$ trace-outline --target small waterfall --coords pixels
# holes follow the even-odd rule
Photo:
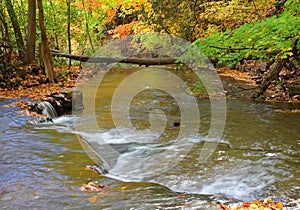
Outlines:
[[[37,104],[40,106],[41,106],[43,111],[42,110],[43,114],[46,114],[49,118],[54,119],[58,117],[57,113],[53,106],[47,101],[41,101]]]

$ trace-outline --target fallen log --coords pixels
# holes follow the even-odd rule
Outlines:
[[[275,80],[277,78],[280,72],[285,65],[288,59],[287,58],[283,59],[279,58],[274,63],[269,73],[264,77],[262,82],[261,83],[254,92],[251,96],[252,99],[255,99],[259,97],[264,94],[264,93],[270,85],[274,79]]]
[[[142,65],[148,66],[153,65],[163,65],[179,63],[177,58],[167,58],[169,57],[162,58],[147,58],[127,57],[122,57],[118,56],[114,57],[108,56],[92,56],[76,55],[64,53],[61,53],[55,50],[51,50],[54,56],[63,57],[83,62],[96,63],[104,63],[108,64],[113,63],[128,63]]]
[[[96,63],[103,63],[107,64],[116,63],[127,63],[140,65],[144,65],[147,67],[153,65],[161,65],[178,64],[182,63],[179,59],[179,57],[157,57],[153,58],[133,57],[126,57],[114,56],[116,57],[108,56],[94,56],[76,55],[72,54],[62,53],[56,50],[51,50],[53,56],[69,58],[69,59],[83,62]],[[212,56],[207,56],[207,59],[204,61],[207,66],[211,67],[211,61],[213,65],[214,67],[217,61],[213,59],[212,60]]]
[[[252,99],[256,99],[265,93],[265,92],[273,81],[277,78],[278,78],[279,74],[283,67],[285,67],[291,56],[296,56],[297,54],[297,44],[299,40],[299,37],[297,37],[293,42],[292,47],[291,54],[288,55],[282,58],[279,57],[284,53],[282,52],[277,55],[278,57],[275,61],[267,75],[264,77],[261,83],[257,88],[253,94],[251,96]]]

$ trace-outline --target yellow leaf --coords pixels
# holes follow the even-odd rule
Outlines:
[[[250,209],[258,209],[258,206],[255,204],[250,204]]]
[[[127,186],[124,186],[119,189],[123,190],[127,189]]]

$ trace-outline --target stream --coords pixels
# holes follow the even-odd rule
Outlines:
[[[27,122],[33,118],[17,115],[18,108],[8,108],[4,106],[19,99],[0,99],[0,157],[1,161],[0,182],[0,209],[166,209],[218,209],[211,204],[212,201],[231,202],[246,201],[270,197],[276,200],[300,197],[300,153],[299,113],[285,113],[276,111],[276,105],[257,103],[241,98],[226,98],[226,123],[221,139],[213,140],[207,138],[211,123],[211,104],[209,99],[189,98],[180,98],[190,107],[189,100],[195,100],[201,119],[176,125],[182,118],[181,109],[172,96],[165,91],[147,88],[130,99],[129,117],[134,129],[124,126],[116,127],[111,112],[112,95],[121,81],[137,70],[116,70],[108,73],[99,85],[97,81],[89,83],[98,91],[89,93],[90,86],[82,86],[84,110],[56,118],[53,122],[31,125]],[[86,170],[86,166],[96,164],[90,158],[93,154],[87,154],[81,145],[83,141],[101,153],[100,158],[109,165],[105,175]],[[80,186],[93,180],[108,187],[100,192],[81,192]],[[204,147],[207,141],[217,142],[213,152],[203,161],[199,161],[199,153]],[[198,122],[199,128],[195,135],[186,135],[181,139],[177,138],[181,129],[188,127]],[[192,82],[193,78],[190,72],[173,72],[188,82]],[[163,124],[164,131],[157,130],[151,123]],[[89,105],[91,100],[96,101],[92,110]],[[187,118],[194,119],[193,113]],[[160,118],[162,112],[167,116]],[[177,152],[187,148],[189,151]],[[113,149],[115,153],[105,152]],[[184,145],[175,143],[184,141]],[[128,119],[127,115],[120,118]],[[169,80],[167,86],[173,83]]]

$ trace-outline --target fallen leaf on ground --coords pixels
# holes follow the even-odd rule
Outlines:
[[[283,203],[281,202],[275,202],[271,199],[270,198],[266,198],[261,202],[257,200],[252,202],[244,202],[239,205],[240,206],[231,207],[230,205],[224,204],[213,203],[213,204],[218,206],[221,210],[293,210],[300,209],[300,199],[297,200],[289,199]]]

